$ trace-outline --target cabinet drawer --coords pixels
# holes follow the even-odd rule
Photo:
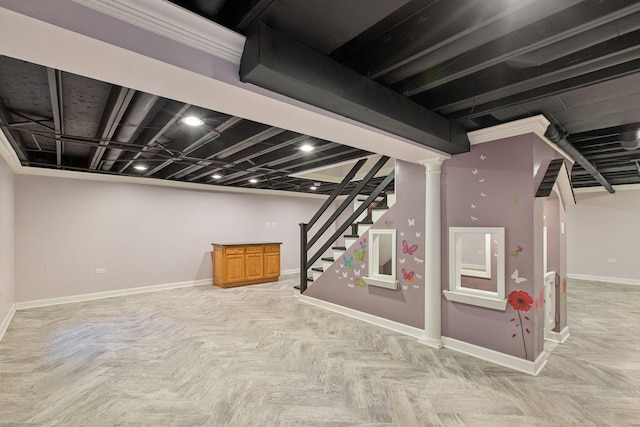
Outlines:
[[[263,252],[264,250],[264,246],[262,245],[253,245],[251,246],[247,246],[246,249],[246,253],[256,253]]]
[[[272,245],[265,245],[264,247],[264,251],[267,252],[278,252],[280,248],[280,245],[274,244]]]
[[[241,246],[239,247],[225,247],[225,254],[229,255],[238,254],[244,254],[245,252],[245,248]]]

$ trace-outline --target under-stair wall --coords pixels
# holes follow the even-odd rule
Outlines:
[[[329,265],[327,269],[309,286],[304,295],[418,328],[424,328],[424,263],[425,173],[423,166],[397,160],[396,165],[395,192],[395,204],[386,211],[369,229],[396,230],[396,278],[399,283],[398,289],[394,290],[368,285],[362,279],[368,273],[370,241],[368,229],[364,234],[353,239],[342,255]]]

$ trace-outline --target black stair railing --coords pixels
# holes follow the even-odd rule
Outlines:
[[[300,224],[300,292],[303,293],[307,287],[308,270],[346,229],[350,227],[358,216],[367,209],[394,179],[395,171],[389,174],[343,224],[338,227],[332,236],[328,238],[318,251],[309,258],[308,252],[311,248],[358,195],[361,190],[371,181],[389,159],[384,155],[378,161],[347,197],[311,238],[307,237],[310,229],[355,175],[364,163],[364,160],[359,161],[341,183],[331,196],[309,222]]]

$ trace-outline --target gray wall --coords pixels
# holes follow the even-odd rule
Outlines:
[[[15,235],[14,229],[15,221],[15,179],[14,174],[2,156],[0,156],[0,295],[0,325],[9,313],[15,301],[15,276],[14,269]]]
[[[211,242],[244,241],[282,241],[281,269],[285,270],[298,269],[299,222],[308,221],[321,204],[321,199],[265,195],[217,193],[144,185],[19,175],[16,180],[16,301],[27,301],[162,284],[212,278]],[[105,268],[105,274],[95,274],[96,268]]]

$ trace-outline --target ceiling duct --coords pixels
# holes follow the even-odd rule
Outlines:
[[[470,147],[466,132],[455,123],[421,106],[407,98],[348,68],[260,22],[248,34],[240,65],[240,79],[287,96],[369,125],[416,142],[422,145],[451,154],[468,152]]]
[[[625,132],[620,135],[620,144],[622,148],[629,151],[636,150],[640,147],[640,130],[636,132]]]
[[[545,133],[545,137],[560,147],[568,154],[590,174],[610,193],[615,193],[615,191],[611,185],[591,163],[588,159],[587,159],[567,140],[565,136],[554,124],[550,124]]]

